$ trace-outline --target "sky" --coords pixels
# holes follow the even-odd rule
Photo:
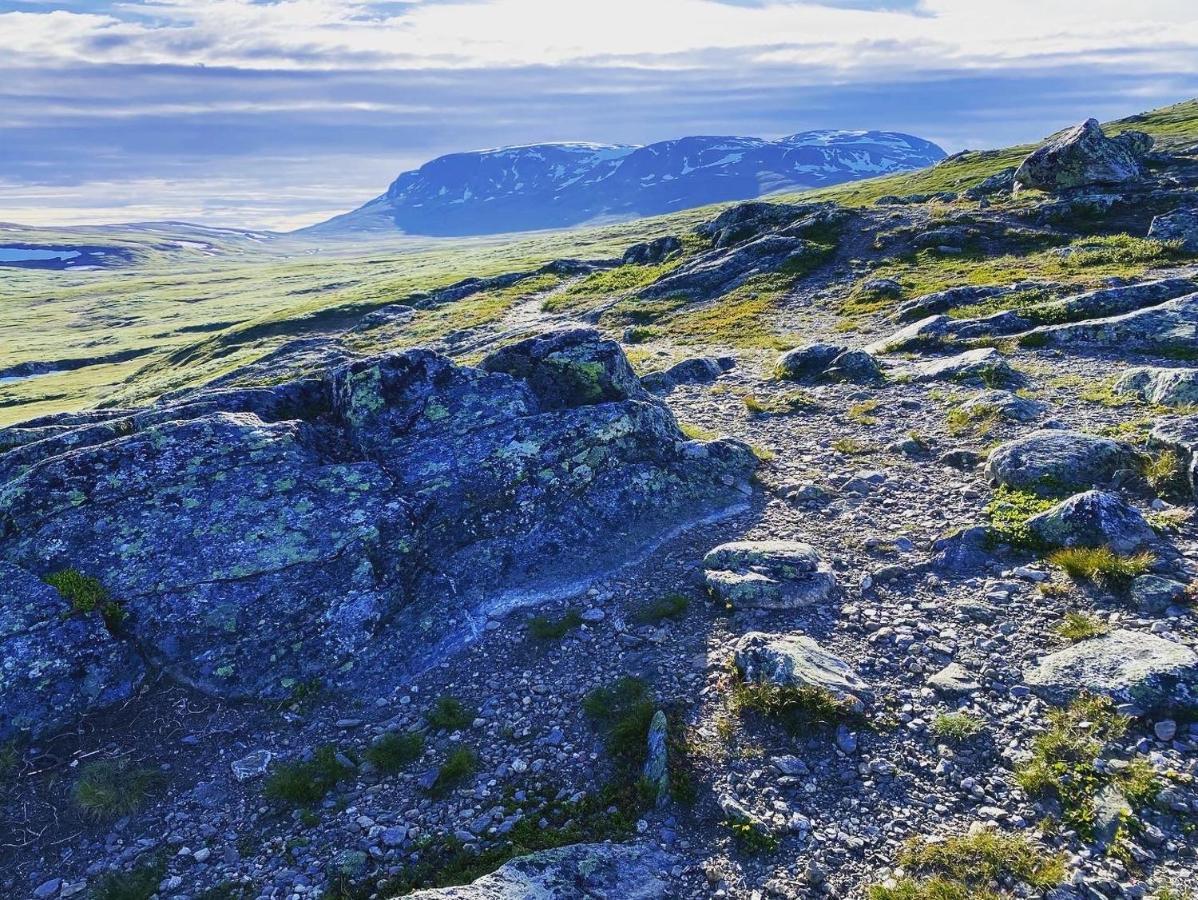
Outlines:
[[[638,144],[693,134],[777,136],[815,128],[891,128],[934,140],[950,152],[1030,141],[1087,117],[1114,118],[1198,95],[1198,2],[1191,0],[719,0],[0,0],[0,221],[40,225],[175,219],[210,225],[285,230],[322,220],[375,197],[400,173],[445,152],[559,139]]]

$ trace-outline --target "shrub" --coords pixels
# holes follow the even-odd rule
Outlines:
[[[471,725],[476,715],[476,710],[467,706],[457,699],[448,695],[441,695],[435,702],[433,708],[426,713],[426,720],[432,728],[453,731],[464,729]]]
[[[656,624],[668,618],[677,618],[684,615],[689,605],[688,597],[678,594],[669,594],[636,610],[630,617],[635,624]]]
[[[161,773],[155,769],[133,766],[126,760],[96,760],[86,764],[81,769],[73,791],[74,801],[86,817],[97,820],[110,820],[134,812],[142,806],[150,792],[163,781]]]
[[[370,745],[365,752],[365,758],[380,771],[387,773],[395,773],[421,756],[424,749],[424,737],[420,732],[409,731],[407,732],[392,732],[382,735]]]
[[[737,844],[748,853],[756,855],[773,852],[777,849],[779,842],[777,838],[748,820],[735,818],[727,820],[726,824]]]
[[[982,720],[975,716],[964,713],[947,713],[938,715],[934,719],[931,727],[934,734],[946,740],[958,742],[978,734],[985,728]]]
[[[1065,614],[1064,620],[1055,628],[1056,633],[1062,638],[1071,642],[1076,642],[1108,633],[1110,629],[1107,624],[1091,614],[1075,611],[1071,611]]]
[[[538,641],[561,640],[568,632],[577,628],[582,624],[581,614],[576,610],[570,610],[562,616],[556,619],[541,615],[534,616],[529,622],[528,629],[530,635]]]
[[[71,605],[74,612],[81,614],[99,613],[110,626],[118,625],[123,617],[123,612],[101,583],[93,577],[85,575],[74,569],[68,568],[45,576],[44,581],[55,588]]]
[[[453,751],[439,769],[437,778],[429,792],[435,795],[443,795],[464,781],[475,772],[478,763],[476,754],[470,748],[460,747]]]
[[[1156,560],[1152,553],[1144,552],[1128,556],[1118,555],[1108,547],[1094,548],[1083,548],[1077,547],[1059,550],[1049,555],[1048,562],[1058,566],[1072,577],[1083,580],[1112,582],[1117,585],[1125,584],[1137,576],[1147,572]]]
[[[323,745],[314,752],[312,759],[306,761],[300,760],[282,763],[276,766],[265,784],[264,793],[267,798],[296,805],[312,805],[321,801],[340,781],[349,776],[352,770],[337,758],[337,749],[332,745]]]

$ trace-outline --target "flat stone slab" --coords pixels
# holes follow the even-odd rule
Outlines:
[[[1198,653],[1186,646],[1154,635],[1118,629],[1106,635],[1086,640],[1046,656],[1024,670],[1024,680],[1037,693],[1054,702],[1065,703],[1081,692],[1107,695],[1121,702],[1130,702],[1148,709],[1190,704],[1198,697]]]
[[[678,894],[665,875],[676,862],[674,857],[648,844],[595,844],[570,845],[515,858],[495,871],[467,885],[417,891],[406,896],[414,900],[561,900],[584,897],[629,900],[665,900]]]
[[[709,552],[703,559],[706,581],[713,593],[734,606],[782,609],[798,608],[825,601],[836,588],[836,579],[830,568],[814,548],[805,543],[788,541],[741,541],[720,545]]]
[[[797,688],[811,687],[824,689],[839,699],[859,698],[869,696],[870,688],[847,662],[823,648],[812,638],[799,634],[790,635],[749,632],[739,639],[734,650],[734,663],[746,681],[765,682]]]
[[[929,677],[928,684],[940,693],[951,695],[959,695],[970,694],[980,690],[980,685],[974,676],[959,664],[951,663],[943,669]]]

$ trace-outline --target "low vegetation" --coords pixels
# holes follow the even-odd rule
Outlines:
[[[1074,547],[1054,551],[1047,558],[1050,563],[1059,567],[1073,578],[1089,581],[1101,581],[1117,586],[1124,586],[1136,577],[1149,571],[1156,559],[1151,553],[1143,552],[1131,555],[1120,555],[1107,547],[1093,548]]]
[[[124,759],[95,760],[82,766],[74,786],[73,795],[76,806],[85,817],[99,821],[112,820],[136,811],[143,806],[151,794],[164,780],[162,774],[156,769],[135,765]]]
[[[122,609],[99,580],[69,568],[46,575],[44,581],[54,587],[71,605],[73,612],[84,615],[98,612],[111,628],[119,624],[123,617]]]
[[[425,718],[431,728],[449,731],[461,730],[470,726],[476,715],[476,711],[454,697],[447,695],[441,695],[435,702],[432,708],[427,712]]]
[[[472,749],[465,747],[459,747],[452,752],[441,765],[430,791],[435,796],[441,796],[464,783],[478,769],[478,756]]]
[[[655,625],[667,619],[679,618],[685,614],[689,606],[688,598],[680,594],[670,594],[651,602],[635,610],[630,617],[635,624],[642,625]]]
[[[1076,642],[1099,636],[1108,633],[1110,629],[1106,623],[1089,613],[1076,611],[1071,611],[1065,614],[1063,621],[1055,627],[1056,633],[1062,638],[1070,642]]]
[[[932,733],[943,740],[954,742],[961,742],[979,734],[984,730],[984,722],[978,717],[968,713],[959,712],[955,713],[945,713],[937,715],[933,721],[931,727]]]
[[[386,773],[398,772],[423,754],[425,742],[423,734],[416,731],[390,732],[377,738],[364,752],[365,758],[380,771]]]
[[[796,733],[814,725],[826,725],[859,718],[851,702],[840,699],[824,688],[806,686],[780,685],[770,682],[747,681],[734,676],[730,699],[730,711],[738,717],[753,714],[777,723],[789,731]]]
[[[571,631],[579,627],[582,623],[581,612],[573,609],[556,618],[540,615],[534,616],[529,622],[528,629],[530,636],[539,641],[559,640]]]
[[[90,900],[149,900],[158,893],[159,885],[166,873],[166,861],[157,857],[151,860],[142,862],[130,871],[114,870],[103,874],[91,889]]]
[[[353,769],[338,758],[337,748],[331,744],[321,746],[314,751],[310,759],[285,762],[276,765],[267,779],[263,793],[268,799],[297,806],[311,806],[320,802],[338,783],[352,775]]]
[[[1040,549],[1040,543],[1027,524],[1032,517],[1051,508],[1057,502],[1030,492],[1017,490],[1004,485],[996,490],[994,498],[986,507],[992,542],[1005,544],[1022,549]]]

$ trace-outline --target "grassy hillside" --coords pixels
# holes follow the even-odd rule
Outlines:
[[[197,383],[256,359],[287,339],[333,325],[361,313],[464,278],[532,268],[558,257],[612,257],[634,242],[669,233],[684,234],[719,210],[710,207],[610,226],[522,236],[444,241],[395,237],[322,245],[300,240],[174,225],[57,229],[34,229],[0,225],[0,243],[101,243],[127,251],[135,261],[123,268],[86,271],[0,270],[0,371],[22,364],[56,365],[85,361],[97,363],[29,378],[0,379],[0,424],[103,402],[144,402],[164,391]],[[960,191],[1021,160],[1033,147],[964,153],[930,169],[771,198],[775,201],[831,200],[847,205],[867,205],[882,195]],[[759,327],[768,296],[779,288],[772,283],[740,291],[713,306],[673,318],[672,336],[692,343],[717,339],[739,346],[774,346],[777,340]],[[1166,147],[1198,143],[1198,99],[1108,124],[1110,132],[1133,128],[1147,131]],[[511,294],[478,296],[450,312],[425,313],[400,339],[415,342],[445,331],[491,321],[520,298]],[[624,288],[610,277],[592,279],[553,298],[560,310],[587,309]]]

